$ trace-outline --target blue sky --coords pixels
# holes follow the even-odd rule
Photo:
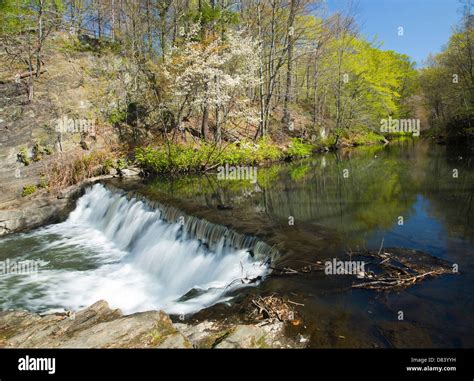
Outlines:
[[[430,53],[438,53],[448,40],[454,26],[458,23],[461,17],[461,5],[458,0],[354,0],[357,10],[356,17],[361,33],[369,40],[373,40],[376,36],[378,41],[383,41],[383,49],[388,49],[409,55],[420,66]],[[349,0],[325,0],[330,13],[348,8]],[[398,36],[398,29],[401,25],[404,29],[404,36]]]

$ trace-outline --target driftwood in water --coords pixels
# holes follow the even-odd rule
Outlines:
[[[371,251],[355,253],[351,253],[351,258],[365,263],[365,273],[361,280],[351,286],[354,288],[361,288],[379,290],[384,290],[402,288],[408,287],[429,277],[434,277],[445,274],[452,274],[457,272],[456,266],[449,262],[430,255],[423,252],[410,249],[398,248],[388,248],[378,251]]]
[[[356,273],[345,273],[344,275],[353,277],[355,281],[351,287],[378,290],[387,290],[408,287],[427,278],[434,277],[445,274],[452,274],[457,272],[456,266],[449,262],[435,257],[420,251],[402,248],[381,248],[377,251],[367,251],[349,252],[350,260],[364,263],[364,270]],[[315,263],[303,261],[306,265],[300,268],[282,267],[271,267],[272,272],[269,276],[281,276],[300,275],[313,272],[325,272],[325,261],[316,261]]]

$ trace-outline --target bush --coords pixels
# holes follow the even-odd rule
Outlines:
[[[162,173],[187,172],[194,172],[203,170],[220,165],[248,165],[259,164],[266,161],[275,161],[281,159],[283,156],[282,150],[277,146],[266,139],[261,139],[256,143],[249,141],[225,144],[221,147],[204,142],[198,147],[190,145],[182,145],[162,146],[158,148],[147,147],[143,148],[137,148],[135,152],[135,159],[137,163],[145,173],[157,174]]]
[[[40,181],[38,185],[38,188],[43,189],[47,189],[48,187],[48,181],[46,177],[45,176],[41,176],[40,179]]]
[[[37,141],[33,147],[33,161],[38,161],[42,159],[44,155],[51,155],[53,152],[52,148],[47,146],[42,146]]]
[[[31,160],[29,156],[29,152],[27,148],[25,147],[24,147],[20,149],[21,150],[17,153],[17,157],[18,161],[22,163],[26,166],[28,166],[31,162]]]
[[[287,151],[287,155],[289,158],[306,157],[311,155],[313,151],[314,147],[312,144],[303,143],[302,139],[298,138],[293,138]]]
[[[357,127],[354,127],[350,129],[345,129],[342,134],[342,142],[343,142],[349,145],[356,145],[354,146],[380,144],[383,140],[383,136],[366,127],[361,126]]]
[[[59,158],[54,164],[47,169],[47,174],[48,186],[53,190],[59,190],[71,185],[75,184],[88,178],[108,173],[107,165],[111,160],[111,153],[107,151],[95,151],[87,155],[67,157],[65,156]]]
[[[36,185],[32,184],[33,185],[28,185],[24,186],[21,195],[22,197],[26,197],[30,195],[35,193],[37,189]]]

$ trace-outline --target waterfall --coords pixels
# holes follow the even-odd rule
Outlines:
[[[37,310],[62,307],[75,310],[91,304],[100,299],[106,299],[113,308],[120,308],[126,313],[155,309],[161,309],[172,314],[189,314],[216,303],[229,300],[231,291],[264,278],[269,270],[269,263],[276,252],[266,244],[253,237],[239,234],[225,227],[186,215],[177,209],[144,199],[138,195],[109,189],[100,183],[87,189],[66,221],[23,235],[23,240],[28,239],[31,251],[17,253],[17,258],[40,259],[44,262],[38,273],[12,279],[0,288],[8,286],[9,295],[21,301],[20,305]]]

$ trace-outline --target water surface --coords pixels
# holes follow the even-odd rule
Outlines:
[[[426,141],[406,141],[384,147],[360,148],[318,155],[304,160],[258,169],[258,182],[218,180],[217,174],[137,181],[112,181],[115,185],[144,194],[147,198],[177,207],[189,214],[260,238],[280,251],[274,266],[300,268],[306,264],[335,259],[348,260],[350,251],[396,247],[415,249],[457,264],[460,272],[426,280],[404,290],[381,292],[351,288],[354,278],[340,275],[329,276],[319,272],[295,276],[270,277],[254,287],[227,289],[225,285],[245,272],[264,276],[268,269],[250,257],[248,251],[224,248],[222,253],[209,251],[200,242],[191,239],[183,243],[176,225],[162,226],[157,217],[137,203],[126,205],[127,213],[117,207],[100,214],[101,203],[75,211],[82,217],[74,219],[74,214],[64,223],[0,241],[0,258],[36,258],[45,261],[48,272],[38,276],[41,282],[4,276],[1,283],[0,308],[77,307],[103,298],[128,312],[163,307],[173,313],[194,313],[195,319],[245,314],[240,303],[255,294],[268,295],[275,293],[304,306],[296,307],[303,323],[289,330],[290,335],[304,335],[313,347],[472,347],[474,343],[474,266],[473,247],[474,233],[472,196],[474,187],[472,151],[436,145]],[[156,225],[152,230],[144,220],[149,217]]]

